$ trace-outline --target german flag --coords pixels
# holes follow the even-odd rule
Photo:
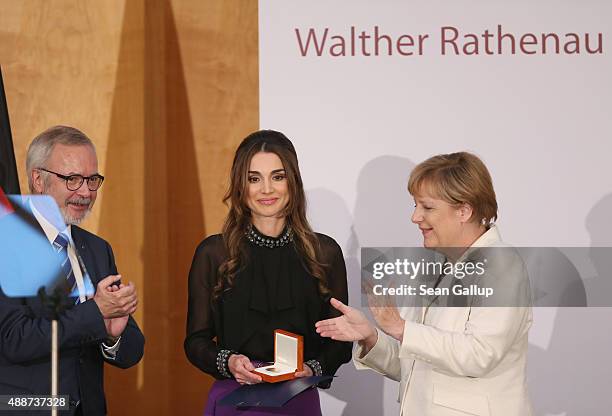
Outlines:
[[[15,158],[7,104],[2,77],[1,67],[0,70],[0,186],[6,194],[19,194],[20,190]]]
[[[0,187],[0,218],[13,212],[14,212],[13,208],[10,203],[3,191],[2,187]]]

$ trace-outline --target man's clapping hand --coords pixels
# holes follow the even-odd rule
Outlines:
[[[131,282],[126,285],[121,284],[118,289],[110,287],[121,279],[121,275],[109,275],[98,283],[96,292],[93,298],[97,305],[102,315],[105,319],[123,317],[127,316],[135,312],[138,301],[137,294],[135,287]]]

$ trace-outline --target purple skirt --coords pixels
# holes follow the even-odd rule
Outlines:
[[[242,408],[238,409],[233,406],[223,406],[217,405],[217,401],[223,397],[241,386],[237,381],[228,379],[215,381],[209,393],[204,416],[264,416],[268,415],[285,416],[321,416],[319,396],[317,388],[310,388],[294,397],[290,400],[282,407],[278,408],[262,407],[256,407]]]

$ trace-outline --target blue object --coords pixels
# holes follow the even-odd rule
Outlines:
[[[333,376],[313,376],[300,378],[278,383],[262,383],[251,385],[244,385],[223,397],[217,403],[222,406],[249,407],[281,407],[292,398],[307,389],[315,386],[322,382],[332,380]]]
[[[0,217],[0,288],[8,297],[35,297],[40,287],[44,286],[49,294],[61,277],[60,269],[61,265],[60,258],[47,239],[43,231],[39,228],[26,203],[27,199],[18,196],[10,198],[16,212]],[[37,206],[43,206],[52,211],[53,209],[59,213],[57,206],[52,198],[47,196],[37,196]]]

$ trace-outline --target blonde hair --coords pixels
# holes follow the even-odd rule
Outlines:
[[[426,190],[435,197],[454,205],[468,204],[473,209],[473,220],[488,226],[498,218],[498,207],[490,173],[480,158],[468,152],[447,153],[434,156],[417,165],[411,173],[408,183],[408,191],[414,196]]]

